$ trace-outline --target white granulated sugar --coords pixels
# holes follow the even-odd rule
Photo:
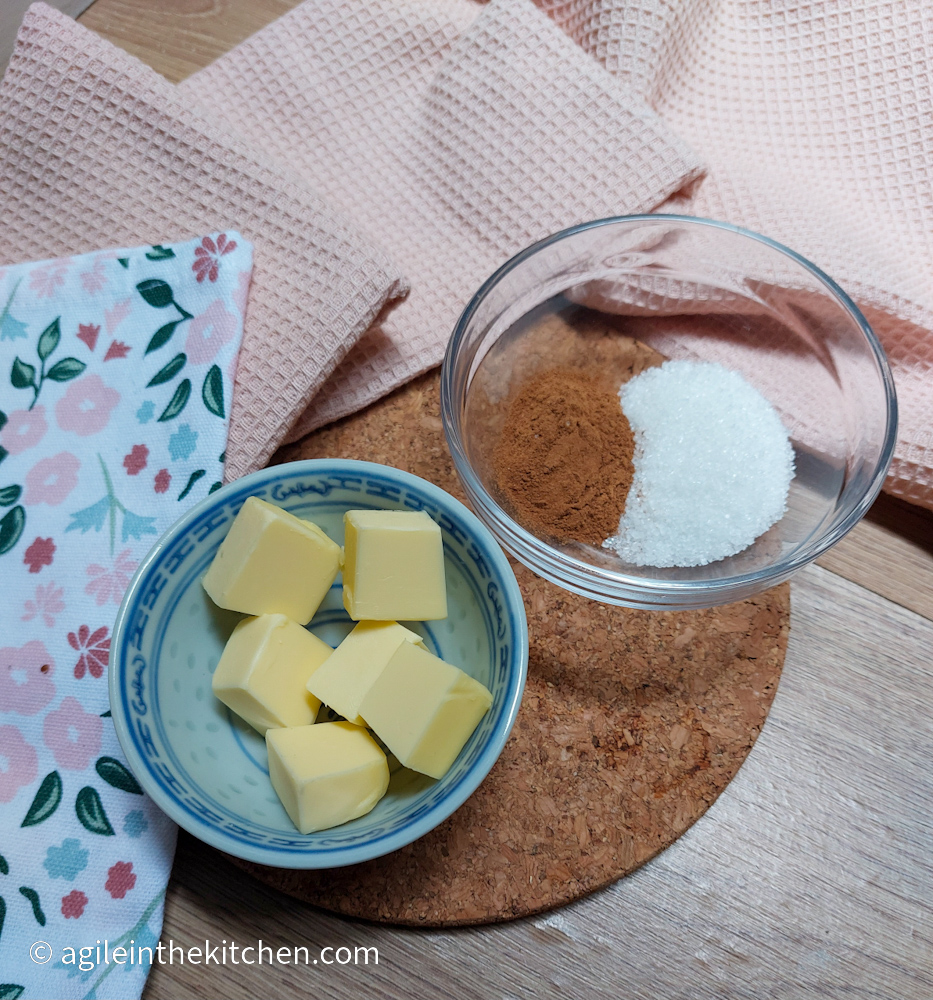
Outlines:
[[[772,405],[739,374],[718,364],[675,360],[647,370],[621,387],[620,402],[635,434],[634,477],[617,535],[604,542],[630,564],[660,567],[705,565],[744,550],[783,515],[794,470],[794,457],[788,434]]]

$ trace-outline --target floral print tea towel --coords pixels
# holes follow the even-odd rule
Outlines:
[[[107,667],[114,616],[135,567],[157,538],[192,504],[221,484],[232,387],[252,266],[252,246],[237,233],[228,231],[179,244],[102,252],[0,269],[0,768],[0,998],[138,997],[145,981],[146,965],[98,962],[97,947],[148,947],[157,943],[175,840],[175,827],[145,796],[125,764],[108,712]]]

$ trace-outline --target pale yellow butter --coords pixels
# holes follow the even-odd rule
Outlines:
[[[492,703],[492,696],[487,688],[458,668],[446,663],[425,650],[403,641],[371,686],[360,706],[360,713],[374,731],[403,765],[438,779],[445,774]]]
[[[250,497],[245,501],[202,581],[209,596],[219,607],[254,615],[280,612],[302,625],[309,622],[335,579],[340,567],[341,548],[317,526],[256,497]]]
[[[352,723],[363,726],[367,724],[359,713],[359,705],[372,684],[382,671],[400,644],[407,641],[423,647],[423,641],[418,634],[394,622],[380,622],[366,621],[358,624],[340,644],[308,681],[308,690],[323,703]]]
[[[353,620],[390,621],[435,620],[447,617],[447,605],[443,545],[440,528],[426,512],[356,510],[345,513],[345,549],[343,587],[344,606]]]
[[[270,729],[266,735],[271,782],[292,821],[301,833],[305,834],[339,825],[368,813],[385,794],[390,779],[386,755],[366,730],[346,722],[334,722],[283,729]]]
[[[279,613],[244,619],[236,626],[228,641],[212,678],[212,690],[220,700],[262,734],[269,728],[310,725],[314,722],[321,703],[307,689],[307,681],[334,650],[300,625]]]

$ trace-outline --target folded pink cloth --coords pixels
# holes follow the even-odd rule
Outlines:
[[[651,0],[538,0],[538,4],[578,45],[570,46],[526,0],[495,0],[485,8],[468,1],[310,0],[180,86],[278,156],[290,160],[321,193],[387,246],[414,281],[411,297],[384,315],[341,365],[292,430],[291,438],[358,407],[437,362],[457,315],[477,286],[506,256],[547,232],[587,218],[654,209],[675,211],[731,221],[774,237],[816,262],[852,294],[882,338],[894,368],[901,409],[901,435],[886,489],[933,508],[933,392],[927,375],[933,358],[933,214],[929,199],[933,170],[929,99],[933,20],[919,5],[892,1],[853,6],[816,3],[778,9],[768,0],[659,4]],[[696,185],[700,162],[685,139],[710,169]]]
[[[171,220],[178,235],[237,224],[258,246],[242,373],[238,380],[231,432],[235,474],[263,461],[286,432],[292,438],[363,405],[438,362],[457,315],[481,281],[510,254],[547,233],[587,218],[659,209],[724,219],[772,236],[813,260],[851,293],[881,336],[894,368],[901,409],[899,443],[886,489],[933,508],[933,283],[932,141],[929,98],[933,19],[917,5],[888,0],[854,6],[818,3],[776,8],[769,0],[660,4],[652,0],[536,0],[492,0],[308,0],[179,87],[181,97],[141,65],[60,18],[32,15],[16,83],[0,119],[0,193],[21,199],[0,239],[0,260],[70,252],[100,243],[146,239],[150,232],[126,202],[136,186],[120,150],[109,150],[109,114],[130,137],[149,136],[148,162],[138,192],[162,183],[158,157],[171,156],[171,203],[157,220],[161,239]],[[291,238],[270,214],[268,187],[258,196],[242,184],[252,227],[225,201],[225,214],[204,214],[210,175],[223,148],[284,179],[290,197],[313,205],[325,233],[337,224],[309,188],[384,247],[414,283],[409,298],[393,302],[398,274],[383,256],[355,271],[378,275],[347,311],[330,308],[328,280],[318,269],[300,294],[294,274],[331,257],[309,251],[301,267],[289,267]],[[155,113],[160,110],[218,146],[193,158],[176,144],[162,150],[149,130]],[[69,101],[90,121],[95,139],[81,147]],[[266,240],[276,241],[284,279],[276,288]],[[63,237],[53,229],[60,202],[65,203]],[[370,255],[364,239],[349,234],[344,241]],[[358,333],[381,305],[383,311],[357,344]],[[56,71],[74,52],[79,70]],[[338,252],[330,275],[343,274]],[[220,173],[235,189],[233,169]]]
[[[621,85],[527,0],[495,0],[485,8],[467,0],[317,0],[303,4],[179,86],[180,91],[222,115],[242,134],[296,168],[315,189],[386,247],[413,282],[410,296],[387,311],[347,358],[289,434],[292,438],[368,403],[439,361],[459,314],[481,282],[513,253],[557,229],[601,216],[648,211],[698,176],[701,164],[689,147],[674,135],[640,97]]]
[[[65,255],[117,244],[168,242],[215,230],[236,228],[255,243],[255,262],[244,339],[235,384],[225,475],[230,479],[264,465],[296,418],[389,298],[405,290],[399,271],[386,255],[324,204],[304,182],[194,109],[189,99],[148,67],[44,4],[34,4],[26,15],[12,60],[0,88],[0,264]]]
[[[898,445],[885,490],[933,509],[933,200],[933,113],[930,96],[933,61],[933,14],[928,4],[902,2],[773,4],[773,0],[720,0],[714,6],[694,0],[670,5],[638,0],[539,0],[540,6],[621,83],[643,96],[671,127],[700,153],[709,168],[701,183],[662,206],[661,210],[721,219],[766,234],[799,252],[836,279],[854,299],[884,343],[894,372],[900,410]]]

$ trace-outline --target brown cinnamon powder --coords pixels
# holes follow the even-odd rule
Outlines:
[[[511,403],[494,457],[496,481],[519,521],[530,530],[564,543],[575,541],[597,546],[616,532],[633,476],[634,437],[616,394],[601,379],[572,368],[552,368],[532,377]]]

